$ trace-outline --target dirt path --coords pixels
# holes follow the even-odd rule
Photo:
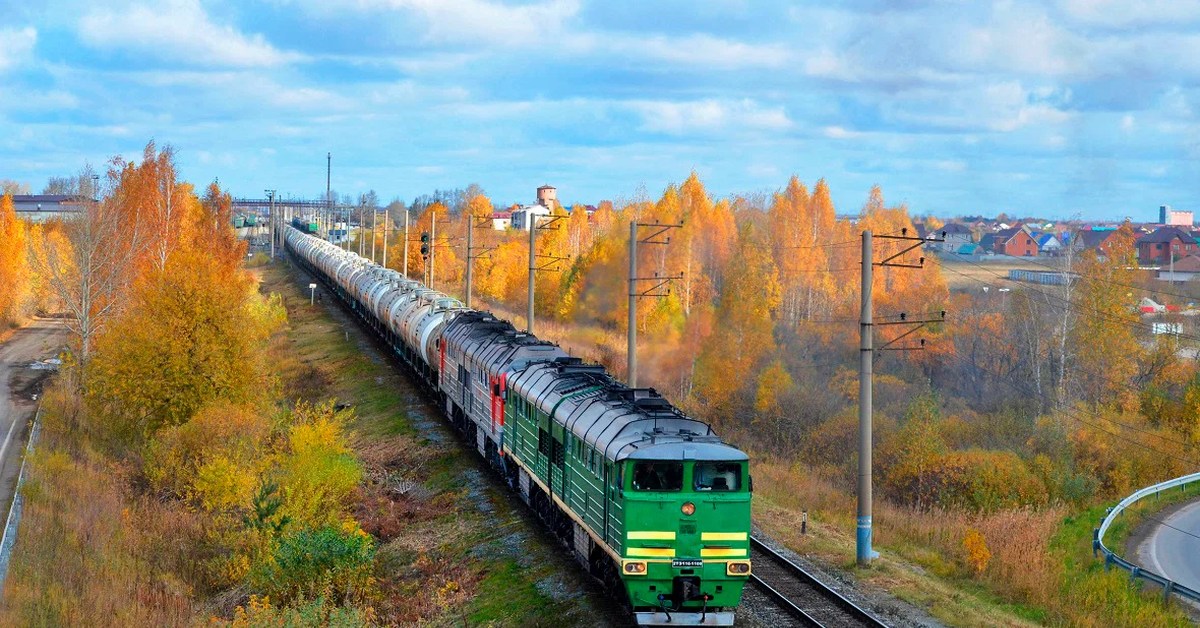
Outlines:
[[[35,395],[40,394],[42,383],[51,370],[29,368],[31,363],[53,357],[60,351],[66,341],[67,331],[61,321],[53,319],[38,319],[18,330],[7,340],[0,344],[0,518],[7,512],[20,464],[20,453],[28,420],[36,409]]]

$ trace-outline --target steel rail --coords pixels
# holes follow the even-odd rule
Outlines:
[[[778,591],[756,575],[751,574],[750,579],[751,583],[760,589],[769,598],[781,607],[786,612],[807,626],[820,627],[823,625],[806,612],[789,598]]]
[[[886,628],[885,624],[793,562],[765,544],[757,538],[752,536],[749,543],[753,549],[765,555],[777,565],[822,597],[833,603],[855,620],[866,626]],[[769,597],[781,604],[785,610],[807,625],[819,626],[823,625],[785,596],[757,577],[752,575],[751,580],[766,592]]]

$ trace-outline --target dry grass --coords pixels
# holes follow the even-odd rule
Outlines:
[[[764,530],[796,551],[833,566],[850,570],[855,576],[922,607],[944,623],[959,626],[1019,626],[1045,623],[1092,626],[1159,626],[1186,625],[1186,618],[1175,608],[1162,606],[1156,591],[1143,593],[1128,585],[1128,574],[1106,574],[1090,554],[1090,531],[1100,508],[1072,517],[1065,507],[1024,508],[985,514],[959,511],[924,511],[897,506],[876,498],[874,506],[874,544],[883,556],[867,571],[854,566],[856,500],[810,469],[755,457],[755,520]],[[978,574],[968,560],[963,541],[972,529],[981,534],[992,557]],[[809,511],[809,535],[799,535],[799,512]]]
[[[127,493],[129,470],[90,454],[75,458],[47,446],[30,458],[22,524],[5,589],[1,625],[134,626],[180,626],[192,624],[197,618],[190,584],[194,564],[182,551],[202,533],[196,519],[150,500],[136,499]]]

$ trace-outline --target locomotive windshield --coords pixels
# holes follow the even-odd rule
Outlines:
[[[742,464],[736,462],[696,462],[693,474],[694,482],[694,489],[698,491],[737,491],[741,489]]]
[[[681,491],[683,483],[683,462],[671,461],[639,461],[634,464],[632,481],[634,489],[640,491]]]

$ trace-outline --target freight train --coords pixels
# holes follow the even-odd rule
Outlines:
[[[469,309],[458,300],[297,229],[287,229],[286,247],[294,260],[323,283],[410,368],[453,425],[552,530],[580,564],[631,610],[639,625],[731,625],[750,572],[751,481],[748,455],[720,439],[706,423],[688,417],[652,389],[628,388],[597,365],[586,364],[549,342],[523,332],[488,312]]]

